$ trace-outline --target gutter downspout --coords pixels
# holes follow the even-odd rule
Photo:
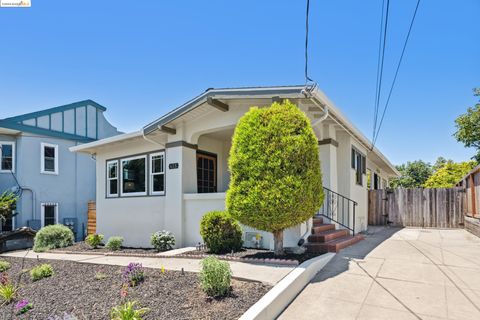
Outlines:
[[[32,220],[35,220],[36,216],[35,211],[36,213],[36,197],[35,192],[32,188],[23,186],[19,187],[23,190],[26,190],[31,192],[32,196]]]
[[[304,93],[314,104],[320,108],[323,108],[324,112],[324,113],[321,118],[320,118],[312,124],[312,128],[318,125],[322,122],[329,116],[329,112],[328,105],[326,105],[322,107],[314,98],[309,90],[305,90],[301,93]],[[302,235],[297,244],[298,246],[302,246],[305,243],[306,239],[311,233],[310,219],[306,221],[307,231]]]

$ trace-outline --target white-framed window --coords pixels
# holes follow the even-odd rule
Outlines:
[[[366,174],[366,157],[356,149],[352,147],[351,154],[351,166],[355,171],[355,176],[356,184],[362,186],[363,184],[363,175]]]
[[[41,203],[41,225],[42,227],[50,225],[53,225],[58,223],[58,203]]]
[[[15,172],[15,143],[13,142],[1,141],[0,144],[0,172],[5,173]]]
[[[150,154],[149,179],[149,189],[151,195],[164,195],[165,191],[165,153],[163,152],[156,153]]]
[[[107,161],[107,184],[106,189],[107,187],[107,197],[118,197],[119,192],[118,187],[119,174],[118,171],[118,160],[110,160],[112,161]]]
[[[136,196],[147,195],[147,155],[141,155],[128,158],[121,159],[121,176],[120,191],[121,196]]]
[[[46,143],[41,142],[41,173],[46,174],[58,174],[58,145]]]

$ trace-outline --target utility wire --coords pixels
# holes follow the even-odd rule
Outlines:
[[[310,0],[307,0],[306,5],[306,22],[305,29],[306,27],[305,40],[305,63],[304,72],[305,82],[305,86],[307,86],[308,82],[316,82],[310,78],[308,74],[308,48],[309,28],[309,14]]]
[[[379,33],[379,39],[377,63],[377,69],[375,91],[374,113],[372,141],[375,136],[376,127],[378,114],[377,101],[378,91],[379,81],[380,65],[381,61],[382,41],[383,30],[384,18],[384,9],[386,0],[382,0],[382,6]]]
[[[383,39],[381,57],[379,74],[378,81],[378,89],[376,92],[375,106],[374,125],[373,135],[372,140],[374,140],[376,134],[377,126],[378,114],[380,102],[381,92],[383,77],[384,62],[386,43],[388,26],[389,10],[389,6],[390,0],[387,0],[386,7],[385,17],[383,31]],[[372,150],[373,148],[373,141],[372,143]],[[382,15],[384,14],[382,9]],[[383,20],[383,16],[382,16],[382,20]]]
[[[374,146],[379,134],[381,127],[383,123],[384,117],[387,110],[388,106],[392,93],[395,84],[399,71],[404,56],[408,41],[409,40],[412,29],[417,13],[420,3],[421,0],[417,0],[417,3],[415,9],[409,28],[404,44],[400,58],[398,63],[393,81],[389,91],[388,97],[385,104],[380,122],[375,136],[374,137],[372,144],[372,150]]]

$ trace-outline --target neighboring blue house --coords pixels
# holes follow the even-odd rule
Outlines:
[[[95,162],[90,155],[69,152],[70,147],[120,134],[118,130],[109,123],[104,116],[106,108],[91,100],[86,100],[66,105],[0,120],[0,193],[10,189],[20,195],[17,205],[17,215],[4,223],[1,227],[3,232],[24,226],[29,226],[36,229],[46,225],[59,223],[72,225],[78,240],[84,236],[87,222],[87,202],[95,199],[96,192],[95,175]]]

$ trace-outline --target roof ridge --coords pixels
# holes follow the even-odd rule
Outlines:
[[[41,110],[28,113],[16,116],[5,118],[0,120],[4,121],[13,122],[21,121],[38,117],[51,114],[68,110],[73,109],[79,107],[90,105],[102,111],[106,111],[105,107],[90,99],[86,99],[68,104]]]

